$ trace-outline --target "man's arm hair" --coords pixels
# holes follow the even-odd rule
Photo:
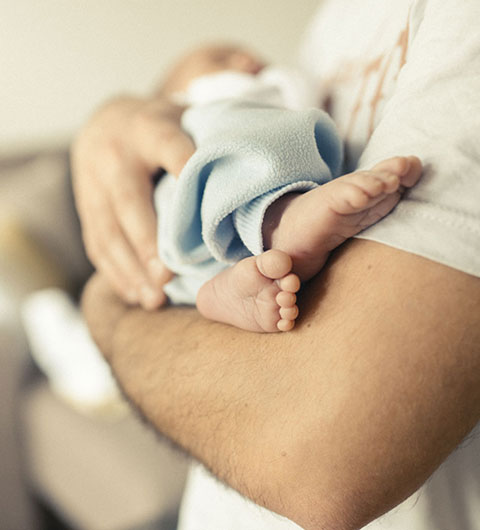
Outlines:
[[[353,240],[340,249],[317,277],[305,287],[300,297],[301,317],[295,330],[286,334],[254,334],[205,320],[192,308],[169,308],[153,313],[123,306],[108,290],[101,277],[92,278],[84,297],[84,308],[89,325],[125,392],[155,427],[200,460],[221,479],[256,502],[295,521],[306,529],[350,530],[359,528],[404,500],[423,483],[480,419],[480,279],[433,262],[374,242]]]

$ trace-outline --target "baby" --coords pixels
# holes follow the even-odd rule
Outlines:
[[[402,190],[415,185],[421,175],[421,162],[415,157],[398,157],[379,163],[370,171],[358,171],[341,177],[342,146],[331,120],[320,110],[296,110],[315,105],[309,84],[296,73],[270,67],[247,50],[232,46],[210,46],[190,54],[179,62],[163,85],[163,93],[190,108],[184,114],[183,126],[193,137],[198,150],[185,167],[177,181],[170,174],[163,178],[156,191],[155,203],[159,216],[159,255],[177,276],[164,288],[172,303],[196,303],[198,310],[207,318],[257,332],[290,331],[297,317],[296,294],[302,282],[309,280],[323,267],[331,251],[348,239],[388,214],[400,200]]]

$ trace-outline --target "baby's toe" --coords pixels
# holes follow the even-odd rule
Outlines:
[[[374,171],[380,171],[392,173],[397,175],[401,175],[405,174],[408,170],[410,166],[410,161],[408,157],[402,156],[397,156],[382,161],[376,164],[372,169]]]
[[[292,261],[289,255],[277,249],[272,249],[256,257],[256,265],[261,274],[266,277],[272,279],[279,279],[284,277],[291,271],[292,265]]]
[[[386,193],[391,193],[397,190],[400,183],[399,177],[395,174],[383,171],[372,171],[370,172],[364,172],[352,175],[354,179],[353,183],[363,191],[370,199],[375,198]]]
[[[344,199],[350,208],[349,213],[360,211],[365,208],[366,208],[369,203],[370,199],[370,195],[365,192],[363,188],[355,184],[349,184],[343,191],[344,195]]]
[[[406,187],[411,187],[415,185],[418,181],[422,175],[423,167],[421,162],[419,158],[415,156],[409,156],[408,159],[409,164],[408,168],[405,172],[401,177],[401,184]]]
[[[296,293],[300,289],[301,283],[299,278],[296,274],[292,273],[278,280],[278,284],[281,290],[291,293]]]
[[[281,317],[281,319],[286,320],[294,320],[298,317],[299,311],[298,307],[295,305],[291,307],[282,307],[279,309],[279,313]]]
[[[294,293],[283,291],[282,291],[277,294],[276,299],[276,303],[282,308],[286,308],[294,306],[296,302],[296,296]]]
[[[295,321],[293,320],[287,320],[281,319],[277,324],[277,326],[278,330],[284,332],[291,331],[295,325]]]

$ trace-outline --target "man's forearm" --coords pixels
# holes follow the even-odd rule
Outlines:
[[[153,314],[126,308],[108,296],[101,279],[92,281],[83,304],[91,327],[125,391],[154,426],[206,464],[221,479],[259,503],[290,518],[308,529],[352,529],[361,527],[415,491],[480,418],[480,280],[437,264],[375,243],[355,241],[346,246],[302,295],[302,318],[294,333],[266,335],[252,334],[204,320],[193,309],[171,308]]]

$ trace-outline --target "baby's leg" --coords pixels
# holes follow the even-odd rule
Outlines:
[[[413,186],[420,178],[422,167],[420,161],[414,157],[397,157],[380,163],[369,171],[361,171],[346,175],[304,194],[290,194],[280,199],[269,208],[264,224],[264,237],[267,248],[274,248],[257,257],[249,257],[220,273],[201,288],[197,297],[197,308],[206,318],[230,324],[246,330],[263,332],[288,331],[293,328],[298,313],[295,294],[300,286],[300,279],[305,282],[321,269],[331,251],[343,242],[388,214],[400,200],[402,188]]]
[[[197,308],[203,316],[213,320],[230,324],[245,330],[261,332],[289,331],[294,327],[294,323],[298,313],[295,294],[300,287],[300,281],[297,275],[292,273],[292,260],[288,255],[279,250],[270,250],[259,256],[246,258],[222,272],[202,286],[197,297]]]
[[[338,178],[324,185],[303,194],[289,194],[276,201],[267,211],[263,227],[265,248],[274,248],[284,251],[293,258],[293,270],[303,282],[314,276],[323,266],[330,252],[346,240],[373,224],[388,214],[400,200],[403,189],[414,186],[421,176],[422,168],[420,160],[415,157],[396,157],[377,164],[372,170],[355,172]]]

